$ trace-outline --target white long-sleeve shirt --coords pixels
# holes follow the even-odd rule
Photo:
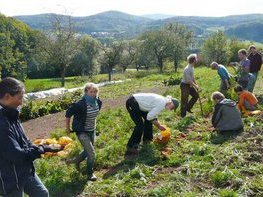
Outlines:
[[[146,112],[148,112],[147,116],[147,120],[151,121],[152,120],[156,119],[158,114],[165,109],[166,104],[171,101],[169,99],[160,95],[152,93],[136,93],[138,94],[133,94],[134,97],[137,102],[138,102],[140,110]]]

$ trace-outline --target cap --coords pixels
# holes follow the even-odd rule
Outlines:
[[[174,110],[176,110],[177,109],[179,105],[179,101],[175,98],[173,98],[171,99],[175,107]]]

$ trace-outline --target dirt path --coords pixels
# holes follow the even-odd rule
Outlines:
[[[50,132],[65,128],[65,111],[54,114],[52,114],[35,119],[27,121],[23,123],[22,124],[28,137],[32,140],[39,138],[45,138],[49,137]],[[125,102],[129,95],[125,96],[123,96],[112,99],[103,99],[103,105],[102,110],[108,109],[109,108],[113,108],[123,106],[125,106]],[[141,92],[148,92],[161,94],[164,93],[167,88],[165,87],[153,87],[155,88],[150,88],[142,90]]]

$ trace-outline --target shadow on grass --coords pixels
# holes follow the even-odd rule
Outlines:
[[[230,140],[234,139],[243,132],[243,130],[240,130],[236,131],[226,131],[214,133],[211,136],[211,143],[216,144],[222,144],[227,141]]]
[[[124,157],[124,160],[123,160],[119,163],[111,168],[104,174],[103,179],[107,179],[122,171],[127,172],[135,168],[137,163],[144,164],[149,166],[153,166],[155,165],[161,161],[160,153],[159,152],[154,145],[155,144],[147,144],[140,149],[139,154],[134,156]]]

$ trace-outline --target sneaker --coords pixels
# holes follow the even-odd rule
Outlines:
[[[92,175],[88,175],[88,180],[92,181],[96,181],[97,179],[97,178],[93,173]]]

